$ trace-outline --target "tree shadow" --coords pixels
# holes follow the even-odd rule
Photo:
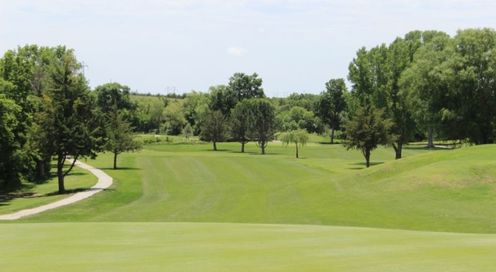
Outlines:
[[[434,147],[427,147],[427,145],[423,144],[410,144],[405,146],[404,145],[403,149],[408,150],[418,150],[443,151],[452,150],[456,149],[456,145],[447,144],[437,145]]]
[[[217,150],[209,149],[209,151],[214,152],[226,152],[231,151],[231,150],[223,148],[217,148]]]
[[[88,174],[89,173],[83,172],[75,172],[71,171],[66,177],[71,176],[83,176]]]
[[[7,202],[9,202],[14,199],[19,198],[30,198],[34,196],[32,195],[36,195],[32,192],[0,192],[0,205],[8,205]]]
[[[63,193],[59,193],[58,191],[54,191],[49,193],[34,196],[33,198],[38,198],[51,196],[60,195],[68,195],[76,193],[85,191],[92,190],[92,188],[76,188],[67,190]]]
[[[253,155],[258,154],[258,152],[250,151],[246,151],[242,152],[238,150],[234,151],[235,150],[230,150],[229,153],[236,154],[244,154]]]
[[[267,152],[264,154],[263,154],[260,152],[251,152],[247,154],[255,156],[259,155],[257,156],[270,156],[279,155],[282,153],[274,152]]]
[[[112,167],[101,167],[103,168],[99,168],[97,169],[109,171],[124,170],[133,170],[131,171],[141,170],[141,168],[133,167],[118,167],[115,169]]]
[[[366,162],[358,162],[354,163],[350,163],[350,165],[356,165],[352,167],[348,167],[348,169],[353,170],[357,170],[366,169]],[[372,167],[378,165],[384,164],[384,162],[370,162],[370,167]],[[362,167],[359,167],[360,166]]]

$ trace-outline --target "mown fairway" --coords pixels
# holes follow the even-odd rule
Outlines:
[[[293,150],[274,143],[270,146],[269,155],[264,156],[258,155],[255,145],[250,145],[247,154],[238,153],[238,144],[232,143],[219,145],[225,150],[217,152],[209,151],[211,145],[179,145],[164,144],[148,145],[143,152],[123,156],[121,162],[122,170],[105,170],[116,179],[114,189],[79,204],[49,212],[24,220],[33,222],[60,221],[160,221],[318,224],[464,232],[496,232],[496,162],[492,159],[496,146],[486,146],[428,152],[414,146],[406,150],[404,160],[392,161],[392,149],[380,149],[373,153],[373,161],[379,163],[370,169],[364,169],[361,156],[358,152],[348,152],[340,145],[311,144],[303,149],[303,159],[297,160],[292,157]],[[89,162],[101,167],[111,166],[110,156],[102,155],[96,162]]]
[[[373,153],[374,167],[365,170],[360,153],[346,150],[341,146],[313,143],[303,149],[303,159],[293,159],[293,148],[272,143],[267,156],[258,155],[256,145],[248,145],[248,153],[240,154],[236,143],[221,143],[222,151],[212,152],[208,144],[151,144],[139,153],[123,155],[120,161],[121,169],[111,171],[111,156],[103,155],[89,163],[102,168],[115,178],[113,188],[82,202],[24,219],[20,223],[0,224],[0,262],[4,271],[280,271],[495,271],[496,246],[496,202],[496,163],[493,159],[496,145],[447,150],[428,151],[414,145],[405,150],[405,159],[393,162],[391,149],[380,149]],[[474,232],[490,234],[456,233],[452,232]],[[374,227],[359,228],[349,226]]]
[[[495,271],[496,235],[457,234],[324,226],[241,224],[173,223],[50,223],[46,224],[21,224],[0,226],[0,259],[3,271],[226,271],[418,271]]]

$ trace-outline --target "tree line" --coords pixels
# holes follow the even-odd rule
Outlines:
[[[71,171],[77,159],[96,156],[98,152],[107,151],[114,153],[114,168],[116,167],[117,155],[122,152],[139,149],[139,144],[133,138],[133,129],[128,118],[134,106],[129,100],[129,89],[118,84],[106,84],[91,91],[83,72],[83,65],[75,58],[74,51],[63,46],[51,47],[39,47],[34,44],[7,51],[0,60],[0,187],[4,190],[14,189],[20,186],[22,180],[39,181],[49,178],[51,169],[55,168],[58,183],[59,193],[65,193],[64,179]]]
[[[7,51],[0,60],[0,188],[14,188],[20,185],[22,180],[36,181],[48,178],[53,166],[59,181],[59,191],[64,192],[63,181],[77,159],[96,156],[98,152],[108,151],[114,154],[114,167],[117,167],[117,157],[122,152],[139,149],[140,144],[133,139],[133,132],[153,133],[190,136],[195,135],[206,141],[211,141],[214,151],[220,141],[238,141],[242,153],[247,142],[255,141],[263,155],[267,150],[267,145],[276,138],[287,144],[294,142],[298,158],[299,147],[308,141],[308,133],[327,133],[332,144],[337,137],[347,148],[361,150],[368,167],[372,151],[379,145],[391,146],[395,159],[401,159],[404,145],[412,141],[427,140],[429,149],[434,147],[434,140],[452,140],[477,144],[493,143],[496,139],[496,32],[492,29],[466,29],[453,36],[437,31],[412,31],[388,44],[384,43],[369,49],[360,47],[349,66],[348,72],[349,91],[345,79],[331,79],[323,85],[323,91],[319,94],[294,93],[285,98],[270,98],[265,95],[262,80],[257,74],[234,73],[225,85],[212,86],[207,93],[193,91],[182,95],[153,96],[131,95],[130,88],[118,83],[106,83],[91,90],[83,72],[83,66],[76,58],[73,50],[63,47],[44,47],[30,45]]]
[[[352,84],[351,99],[348,105],[348,120],[345,127],[348,148],[356,148],[362,150],[368,167],[371,152],[376,146],[382,144],[392,146],[396,159],[402,158],[402,147],[413,139],[427,137],[429,149],[434,147],[434,138],[479,144],[494,143],[496,134],[496,33],[492,28],[460,30],[453,38],[444,32],[434,31],[414,31],[396,39],[391,44],[382,44],[370,49],[360,48],[349,67],[349,80]]]

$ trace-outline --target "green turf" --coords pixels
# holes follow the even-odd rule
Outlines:
[[[496,161],[492,160],[496,145],[465,148],[453,151],[443,150],[428,152],[414,146],[405,150],[405,158],[394,162],[392,149],[379,149],[373,153],[374,168],[364,169],[363,160],[359,152],[345,150],[341,145],[310,144],[302,150],[303,159],[293,159],[293,148],[271,143],[268,156],[258,156],[255,144],[249,144],[247,154],[238,153],[239,144],[233,143],[221,143],[219,152],[210,151],[210,145],[160,144],[148,145],[142,152],[122,155],[120,163],[125,169],[117,170],[103,169],[116,179],[113,189],[79,204],[52,211],[24,220],[32,222],[65,221],[168,221],[316,224],[442,231],[496,233]],[[104,155],[89,163],[99,167],[111,166],[111,156]]]
[[[248,145],[246,154],[239,153],[238,143],[219,143],[221,151],[213,152],[209,144],[180,144],[176,141],[148,144],[141,152],[121,155],[119,159],[120,169],[113,171],[111,154],[101,154],[97,160],[87,162],[102,169],[115,179],[111,188],[86,200],[9,224],[0,224],[0,260],[2,271],[288,271],[495,271],[496,234],[447,233],[438,231],[496,233],[496,145],[466,147],[456,150],[427,151],[420,145],[407,146],[403,160],[394,161],[392,148],[381,148],[373,152],[373,167],[365,169],[361,154],[356,151],[347,151],[340,145],[319,144],[319,139],[314,137],[314,141],[300,151],[304,159],[294,159],[293,148],[271,142],[266,156],[259,155],[255,144]],[[239,222],[235,223],[205,223],[201,222]],[[360,226],[372,228],[344,227]]]
[[[343,227],[291,225],[179,223],[49,223],[45,224],[0,224],[0,261],[2,271],[203,271],[347,271],[376,272],[459,271],[495,271],[496,235],[484,235],[440,233]]]
[[[62,198],[67,197],[70,193],[90,188],[97,182],[97,178],[88,172],[77,167],[74,167],[73,171],[65,178],[65,183],[68,194],[61,195],[57,194],[58,189],[57,178],[53,177],[46,182],[40,184],[28,183],[23,184],[23,186],[20,190],[6,194],[2,194],[0,200],[0,214],[4,214],[39,206],[56,201]]]

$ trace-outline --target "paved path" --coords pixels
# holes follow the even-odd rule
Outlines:
[[[91,189],[84,191],[76,193],[66,198],[48,204],[33,208],[29,209],[21,210],[10,214],[0,215],[0,220],[15,220],[24,217],[40,213],[46,211],[74,203],[90,197],[95,194],[100,192],[105,189],[111,186],[113,181],[111,177],[104,172],[87,164],[77,161],[76,165],[83,169],[85,169],[89,171],[98,178],[98,182]]]

